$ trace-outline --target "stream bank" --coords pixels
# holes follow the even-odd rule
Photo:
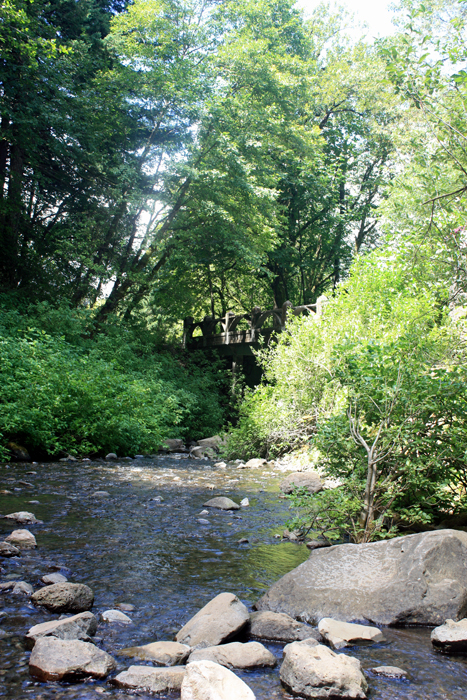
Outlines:
[[[262,470],[214,469],[211,462],[179,459],[168,456],[130,461],[1,465],[1,488],[12,493],[1,494],[0,514],[31,510],[44,524],[27,526],[37,537],[38,549],[24,551],[21,557],[2,560],[2,581],[25,580],[38,590],[41,577],[54,570],[64,573],[70,581],[88,584],[95,592],[94,614],[124,604],[134,606],[131,625],[100,622],[97,635],[99,645],[118,660],[118,672],[128,667],[132,660],[118,655],[122,648],[173,638],[176,631],[214,596],[225,590],[236,594],[249,608],[281,576],[307,559],[309,553],[305,546],[281,541],[273,536],[282,532],[288,511],[288,502],[278,498],[278,485],[284,475],[281,471]],[[467,680],[467,658],[443,656],[432,650],[428,629],[387,630],[385,644],[346,650],[360,659],[364,670],[379,665],[401,666],[410,672],[410,681],[398,681],[368,676],[374,700],[459,700],[464,697]],[[112,697],[131,697],[127,692],[112,688],[104,681],[77,684],[39,683],[29,677],[28,655],[22,639],[31,626],[56,617],[32,606],[26,596],[2,593],[0,627],[6,633],[0,639],[0,694],[13,700],[28,697],[37,700]],[[238,673],[254,691],[258,700],[290,698],[280,685],[277,669]],[[213,510],[201,516],[204,502],[217,495],[225,495],[238,502],[248,497],[250,506],[234,512]],[[2,537],[15,529],[10,522],[0,519]],[[280,658],[283,645],[267,644],[268,648]]]

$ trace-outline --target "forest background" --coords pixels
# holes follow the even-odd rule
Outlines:
[[[8,441],[19,442],[39,457],[156,451],[167,437],[204,438],[234,421],[228,448],[231,456],[276,455],[306,445],[324,471],[343,485],[311,499],[299,493],[300,528],[339,538],[345,531],[358,541],[391,535],[403,527],[427,526],[466,510],[465,335],[466,252],[465,197],[467,190],[466,115],[466,0],[402,0],[395,11],[396,33],[371,44],[348,31],[352,20],[341,9],[322,4],[306,19],[291,0],[134,0],[3,0],[0,9],[0,458],[9,458]],[[223,364],[180,350],[181,318],[277,306],[314,303],[323,292],[330,298],[323,318],[292,320],[273,346],[260,352],[265,378],[256,390],[233,397]]]

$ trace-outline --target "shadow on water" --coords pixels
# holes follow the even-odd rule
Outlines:
[[[278,541],[273,535],[280,533],[287,515],[287,503],[277,498],[279,474],[230,469],[213,469],[208,463],[165,458],[112,463],[63,463],[32,466],[22,465],[0,467],[1,487],[13,493],[0,495],[0,513],[5,514],[21,510],[32,511],[44,524],[29,527],[38,540],[38,549],[1,562],[3,569],[1,580],[25,580],[38,589],[42,575],[60,569],[71,581],[89,584],[95,592],[95,614],[124,602],[134,605],[131,625],[100,623],[96,638],[100,646],[116,657],[121,671],[131,663],[118,652],[125,647],[173,638],[175,632],[213,596],[225,590],[235,593],[250,607],[273,582],[306,559],[309,551],[304,547]],[[386,630],[387,644],[348,650],[359,657],[368,676],[373,700],[460,700],[467,697],[467,659],[442,656],[432,651],[428,630]],[[29,627],[55,617],[32,606],[26,597],[3,593],[0,598],[0,658],[0,696],[18,700],[26,697],[38,700],[131,696],[100,681],[75,685],[36,682],[31,679],[27,668],[29,653],[24,650],[23,637]],[[278,669],[238,674],[251,686],[258,700],[290,697],[280,686]],[[221,494],[238,501],[248,496],[251,506],[239,511],[217,511],[201,514],[208,499]],[[373,675],[369,669],[377,665],[399,665],[410,673],[410,681],[384,680]],[[6,535],[14,529],[8,521],[0,520],[0,534]],[[282,645],[268,645],[280,660]]]

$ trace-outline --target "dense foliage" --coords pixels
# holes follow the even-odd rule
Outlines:
[[[103,334],[90,339],[93,321],[89,313],[77,313],[65,308],[55,310],[43,302],[22,315],[16,311],[2,309],[0,328],[0,437],[0,460],[10,454],[5,450],[7,439],[24,446],[36,457],[101,455],[111,451],[123,456],[157,451],[167,437],[199,438],[218,432],[223,425],[225,404],[222,397],[226,378],[220,366],[211,366],[204,358],[186,357],[179,352],[155,352],[154,335],[144,329],[116,323]]]
[[[341,480],[348,502],[343,508],[354,513],[351,529],[354,540],[371,539],[411,524],[429,525],[450,513],[465,510],[467,481],[466,444],[467,373],[464,343],[464,308],[450,305],[450,266],[454,267],[456,248],[420,242],[406,245],[403,251],[388,246],[355,262],[350,277],[328,305],[322,319],[308,318],[289,323],[289,330],[280,336],[276,348],[264,357],[266,380],[243,404],[243,419],[231,437],[231,450],[248,456],[254,452],[273,454],[307,442],[315,449],[317,464],[328,475]],[[319,499],[336,499],[336,495],[329,491]]]

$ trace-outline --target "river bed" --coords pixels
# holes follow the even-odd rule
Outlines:
[[[98,644],[117,659],[119,673],[134,662],[118,653],[122,648],[163,640],[172,640],[177,630],[215,595],[226,590],[236,594],[249,608],[274,581],[309,557],[305,546],[277,540],[287,518],[288,502],[278,498],[278,485],[283,476],[281,472],[214,468],[211,462],[161,457],[128,461],[0,465],[0,487],[13,493],[0,495],[0,515],[23,510],[33,512],[44,524],[26,527],[37,537],[38,549],[23,552],[21,557],[1,560],[1,581],[25,580],[38,590],[42,576],[55,570],[65,574],[70,581],[89,585],[95,593],[93,612],[97,615],[122,603],[133,605],[131,625],[100,623],[96,637]],[[387,643],[345,650],[360,659],[370,684],[372,700],[462,700],[467,698],[467,656],[445,656],[431,650],[429,629],[386,629]],[[28,674],[28,653],[22,639],[32,625],[59,617],[34,607],[26,596],[0,593],[0,607],[0,696],[15,700],[126,698],[135,694],[116,689],[103,680],[76,684],[35,682]],[[289,700],[291,696],[280,686],[278,669],[237,673],[253,690],[258,700]],[[238,502],[247,496],[251,506],[232,512],[210,510],[208,515],[201,515],[204,502],[217,495],[225,495]],[[369,669],[379,665],[400,666],[409,672],[408,681],[376,678]],[[3,538],[19,525],[0,519],[0,534]],[[280,660],[283,644],[265,644]],[[138,697],[151,698],[148,694],[138,692]],[[93,495],[105,491],[109,495]]]

